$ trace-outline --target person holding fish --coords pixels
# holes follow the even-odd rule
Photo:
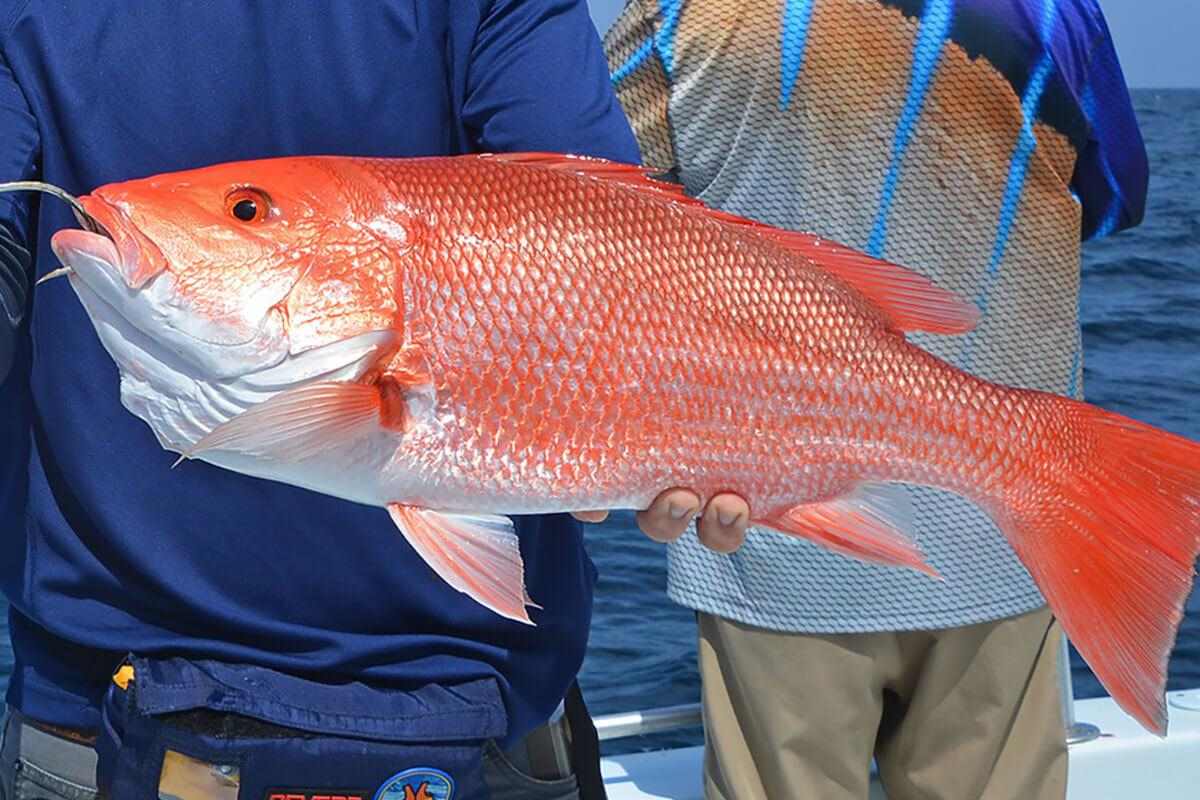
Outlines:
[[[347,286],[382,274],[382,243],[398,229],[379,222],[372,245],[355,254],[346,243],[304,258],[302,272],[343,269],[308,311],[290,308],[295,359],[252,330],[192,325],[178,316],[155,338],[112,320],[99,339],[87,313],[65,280],[29,285],[55,268],[50,236],[74,224],[66,203],[0,193],[0,569],[15,660],[0,753],[0,797],[88,798],[99,788],[116,798],[314,796],[579,797],[572,765],[549,759],[533,743],[561,735],[564,723],[544,726],[572,684],[586,645],[595,573],[583,547],[580,524],[565,514],[531,513],[518,517],[500,558],[523,559],[527,593],[506,620],[440,578],[381,509],[193,461],[173,471],[163,437],[128,412],[160,381],[192,387],[188,372],[217,371],[207,397],[227,414],[236,392],[251,391],[233,361],[273,358],[275,385],[352,369],[381,348],[394,353],[392,334],[374,333],[332,345],[355,321]],[[598,38],[579,0],[311,4],[222,1],[148,4],[100,0],[81,4],[4,4],[0,16],[0,181],[43,180],[77,193],[108,183],[213,163],[296,154],[407,156],[526,150],[562,151],[635,162],[637,149],[609,85]],[[271,197],[236,178],[217,198],[218,218],[188,228],[201,197],[166,204],[161,219],[190,258],[229,244],[289,195],[282,188]],[[655,538],[669,538],[702,509],[695,493],[667,492],[640,517]],[[746,522],[745,503],[727,496],[704,505],[702,528],[716,547],[735,547]],[[309,173],[313,218],[354,219],[327,173]],[[225,305],[227,323],[272,261],[246,261],[244,279],[208,299]],[[110,221],[104,227],[78,206],[79,219],[102,240],[164,253]],[[145,348],[120,380],[106,345]],[[162,292],[170,281],[145,271],[127,296]],[[174,401],[157,409],[190,430],[192,409]],[[274,324],[285,303],[262,313]],[[270,238],[250,238],[244,256]],[[429,526],[456,521],[425,516]]]
[[[730,493],[744,501],[700,516],[700,541],[732,547],[746,519],[777,539],[805,539],[837,553],[960,583],[963,574],[934,546],[929,557],[912,537],[910,484],[957,494],[992,519],[1112,698],[1151,731],[1166,733],[1165,669],[1200,548],[1200,444],[1058,393],[1004,384],[964,369],[915,341],[922,332],[962,343],[984,374],[1006,363],[989,349],[1005,299],[1029,293],[987,269],[978,306],[915,271],[814,233],[786,230],[707,206],[635,165],[580,155],[530,151],[399,158],[321,155],[232,160],[104,183],[65,176],[94,188],[70,202],[80,224],[43,230],[63,267],[48,272],[33,315],[35,422],[27,494],[53,498],[58,515],[34,514],[17,584],[18,613],[36,618],[46,634],[91,648],[147,625],[101,693],[100,782],[118,796],[189,793],[198,782],[242,795],[335,792],[378,786],[373,795],[483,793],[500,749],[535,723],[562,691],[561,662],[534,664],[547,635],[576,642],[590,571],[575,538],[538,538],[527,517],[610,508],[648,509],[671,527]],[[508,130],[489,90],[530,98],[493,74],[494,62],[474,51],[462,84],[419,73],[424,62],[398,65],[406,93],[447,91],[464,99],[455,141],[428,149],[461,152]],[[202,481],[219,492],[192,508],[116,453],[101,495],[66,452],[132,441],[132,415],[184,466],[177,481]],[[951,693],[977,719],[967,751],[978,754],[1012,725],[976,698],[1004,693],[970,638],[948,633],[917,659],[922,678],[944,671],[984,680]],[[1058,196],[1077,129],[1056,139],[1033,122],[1015,126],[1022,153],[1008,175],[1030,180],[1028,204]],[[573,19],[522,6],[513,18],[496,5],[467,26],[475,49]],[[344,80],[355,58],[326,35],[321,75],[365,118],[394,84]],[[1025,237],[1062,243],[1060,218],[1018,219],[1020,193],[1006,188],[999,260],[1031,248]],[[238,91],[255,61],[219,71],[225,82],[171,113],[219,143],[206,102]],[[301,102],[328,85],[286,62],[270,96],[287,98],[287,119],[319,115]],[[73,382],[68,359],[97,353],[96,341],[115,365],[123,416],[99,383]],[[1049,340],[1078,325],[1061,325],[1062,297],[1037,284],[1034,323]],[[904,196],[898,173],[883,182],[884,209],[865,249],[878,252]],[[411,549],[402,564],[379,548],[366,512],[387,516]],[[80,305],[48,333],[42,308],[66,285]],[[61,566],[72,547],[102,572],[84,591]],[[272,137],[274,123],[247,113],[230,148]],[[51,91],[18,59],[12,71],[41,89],[11,93],[38,109]],[[943,41],[926,31],[917,74],[936,68]],[[361,505],[323,517],[321,503],[275,483]],[[1030,79],[1038,108],[1055,62],[1047,56]],[[377,130],[400,142],[423,129],[408,102],[402,131]],[[964,526],[960,545],[986,549],[991,529]],[[902,115],[901,151],[914,141],[915,110]],[[790,742],[807,733],[803,718],[777,725]],[[84,401],[89,419],[72,421],[62,396]],[[440,17],[423,14],[405,33],[418,39]],[[221,503],[252,487],[255,494],[223,518]],[[113,532],[154,530],[144,548]],[[719,542],[704,534],[713,519],[730,529]],[[12,746],[24,750],[26,727],[17,715]],[[658,35],[632,54],[634,68],[653,51]],[[360,607],[364,584],[387,605]],[[189,642],[198,621],[220,635]],[[71,536],[52,536],[58,519],[75,522]],[[50,670],[24,669],[20,679],[34,685]],[[507,66],[530,49],[501,47]],[[106,614],[75,625],[101,599]],[[147,81],[173,67],[150,62]],[[921,77],[911,108],[931,89]],[[149,446],[134,461],[159,463]],[[570,783],[539,788],[572,795]],[[946,22],[936,2],[928,22]]]
[[[717,208],[788,229],[810,231],[920,272],[976,304],[983,315],[974,330],[953,335],[911,334],[911,341],[974,374],[1006,384],[1080,398],[1083,389],[1079,317],[1080,243],[1139,223],[1147,185],[1147,159],[1102,11],[1093,0],[931,1],[828,0],[751,2],[631,0],[604,40],[613,81],[637,135],[645,164],[672,173],[691,195]],[[1056,580],[1036,562],[1044,552],[1001,532],[1004,520],[957,496],[917,487],[907,497],[909,528],[941,579],[843,557],[806,540],[754,530],[738,553],[727,557],[703,549],[690,536],[669,549],[669,593],[697,613],[706,738],[705,785],[708,798],[867,798],[872,756],[889,798],[1062,798],[1066,787],[1067,761],[1057,675],[1061,622],[1098,674],[1122,675],[1105,685],[1144,724],[1165,732],[1165,722],[1125,702],[1122,686],[1133,672],[1164,681],[1165,651],[1125,658],[1114,635],[1087,652],[1096,627],[1087,592]],[[1074,550],[1063,564],[1069,575],[1097,581],[1106,569],[1114,586],[1139,582],[1138,569],[1126,563],[1100,564]],[[1150,627],[1179,612],[1176,604],[1150,614],[1137,601],[1125,607]],[[1182,597],[1190,587],[1194,552],[1180,556]],[[1150,514],[1139,517],[1135,534],[1156,529]],[[1106,500],[1097,495],[1083,504],[1097,514]]]

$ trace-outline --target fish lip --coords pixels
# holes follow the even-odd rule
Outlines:
[[[89,195],[77,199],[87,215],[74,211],[83,229],[66,229],[56,232],[51,239],[51,248],[61,262],[71,268],[74,254],[79,253],[104,262],[130,289],[139,290],[154,275],[162,271],[161,265],[148,269],[144,268],[144,255],[158,250],[152,243],[139,233],[125,214],[107,202]],[[162,253],[156,253],[162,266]]]
[[[80,197],[79,202],[86,213],[100,230],[91,232],[101,235],[107,235],[115,245],[119,258],[113,265],[131,289],[141,289],[153,278],[167,269],[166,260],[159,248],[139,230],[119,204],[111,202],[96,193]],[[85,230],[90,230],[89,226],[85,224]]]
[[[93,231],[74,229],[65,229],[54,234],[51,239],[51,248],[57,258],[69,268],[74,269],[73,263],[76,259],[76,254],[83,254],[104,262],[112,267],[114,272],[120,273],[122,257],[113,238]]]

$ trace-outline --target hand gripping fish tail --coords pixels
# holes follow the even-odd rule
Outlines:
[[[937,574],[918,547],[898,484],[926,485],[959,493],[988,511],[1007,536],[1077,647],[1116,700],[1150,730],[1166,732],[1165,670],[1200,547],[1200,445],[1061,396],[998,385],[945,362],[907,340],[908,331],[963,335],[979,321],[979,311],[917,273],[809,234],[785,232],[709,208],[635,167],[591,159],[532,153],[413,159],[291,158],[235,163],[104,186],[77,201],[85,230],[59,231],[51,242],[120,375],[122,405],[147,423],[164,448],[241,473],[287,483],[381,509],[434,573],[506,620],[533,625],[542,611],[524,591],[522,551],[509,515],[646,507],[667,487],[689,487],[705,498],[729,491],[745,499],[758,526],[807,539],[850,557]]]

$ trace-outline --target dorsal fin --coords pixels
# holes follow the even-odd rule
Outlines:
[[[681,185],[651,177],[656,173],[666,172],[652,167],[627,164],[595,157],[541,152],[522,152],[518,153],[489,153],[478,157],[509,163],[525,164],[562,172],[600,179],[621,184],[626,187],[694,207],[707,208],[702,202],[686,195]]]
[[[592,157],[537,152],[492,154],[480,156],[508,163],[524,164],[617,183],[623,186],[678,205],[713,220],[741,227],[811,261],[851,286],[876,305],[894,329],[902,332],[921,331],[943,334],[961,334],[972,330],[980,319],[979,309],[910,269],[875,258],[846,246],[810,233],[788,231],[713,208],[685,193],[683,186],[651,177],[655,169]]]
[[[973,330],[980,318],[979,308],[956,294],[940,287],[913,270],[876,258],[833,241],[808,233],[794,232],[758,225],[759,233],[789,250],[803,256],[856,289],[882,310],[893,327],[900,331],[922,331],[941,334],[961,334]]]

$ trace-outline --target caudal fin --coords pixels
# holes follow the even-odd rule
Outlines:
[[[1062,436],[1064,461],[1045,471],[1051,481],[1011,487],[1006,510],[996,513],[997,520],[1039,586],[1070,639],[1117,703],[1149,730],[1165,736],[1167,721],[1165,690],[1167,664],[1187,596],[1192,589],[1200,537],[1200,445],[1152,427],[1090,406],[1063,399],[1063,419],[1056,420],[1055,435]]]

